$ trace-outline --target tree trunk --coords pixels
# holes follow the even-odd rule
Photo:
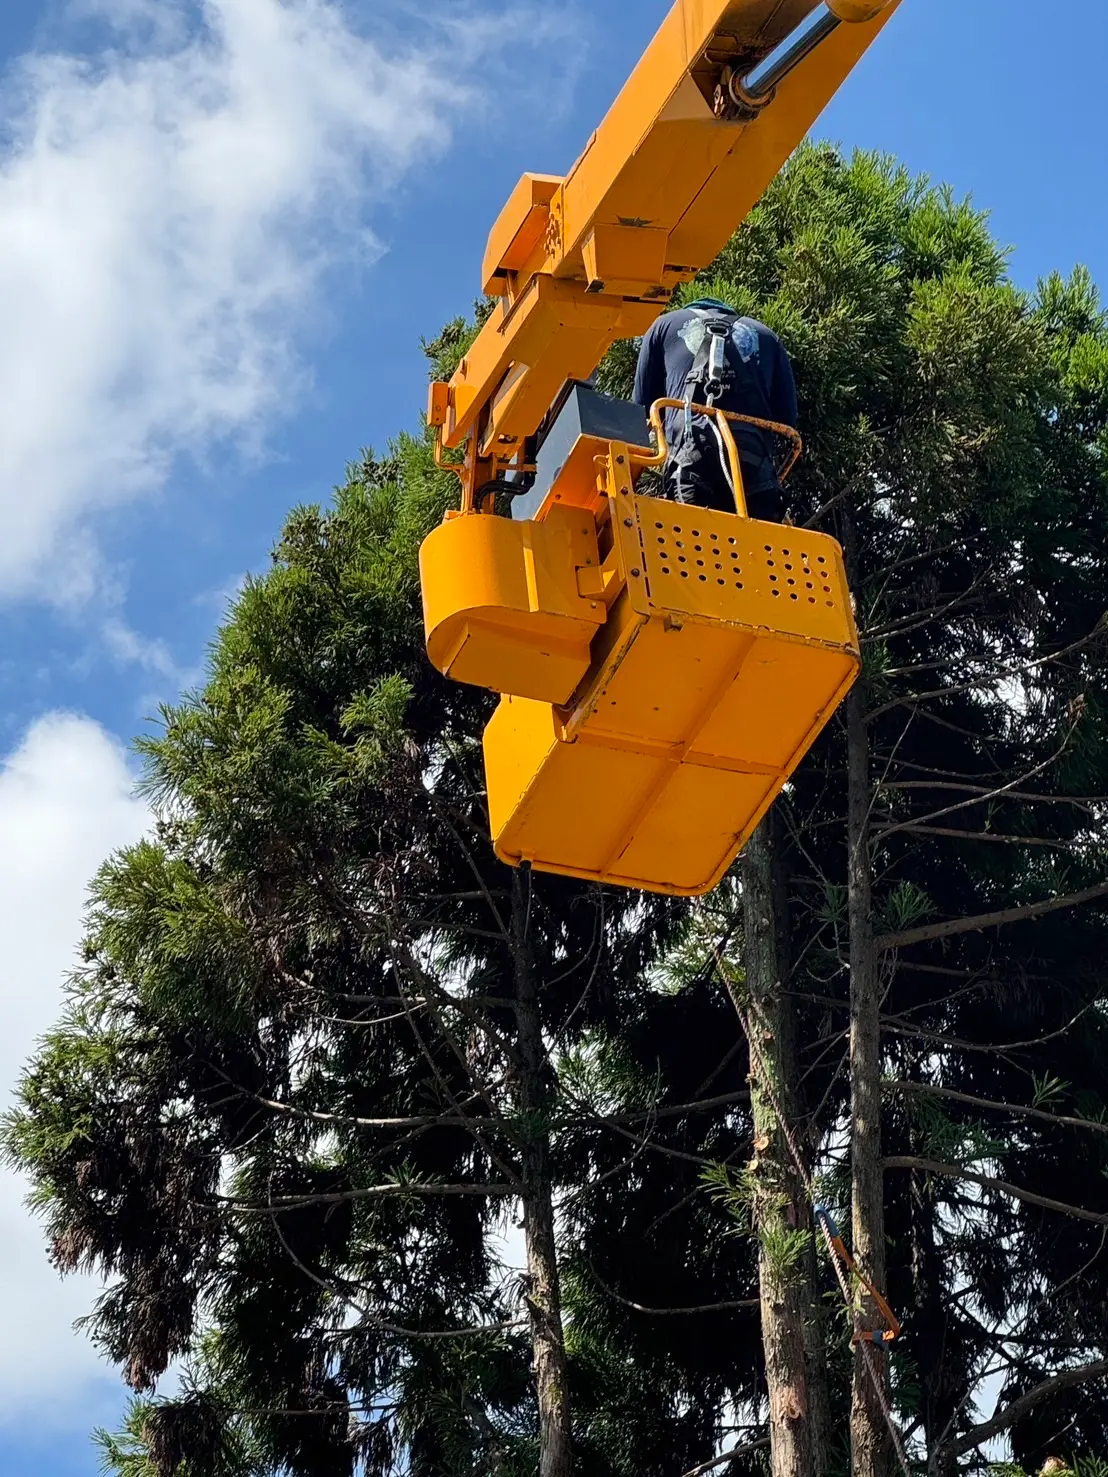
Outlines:
[[[864,688],[859,682],[847,699],[848,787],[848,906],[849,922],[852,1233],[854,1257],[879,1289],[885,1285],[885,1244],[881,1117],[880,974],[874,940],[869,822],[871,798],[870,769]],[[858,1345],[854,1358],[851,1425],[852,1471],[855,1477],[888,1477],[894,1455],[880,1402],[887,1385],[887,1355],[875,1346]],[[858,1314],[860,1328],[880,1327],[874,1307],[864,1305]]]
[[[795,1238],[811,1225],[811,1207],[776,1111],[779,1106],[788,1125],[796,1122],[796,1057],[792,1015],[782,989],[783,963],[782,914],[776,879],[773,817],[763,824],[745,849],[742,865],[745,928],[746,1000],[736,991],[736,1004],[751,1036],[751,1083],[755,1143],[753,1221],[759,1244],[759,1276],[762,1334],[769,1402],[772,1477],[820,1477],[824,1469],[826,1405],[825,1364],[812,1277],[811,1243],[804,1247]]]
[[[911,1254],[914,1324],[913,1350],[923,1389],[922,1421],[931,1477],[956,1477],[958,1468],[950,1442],[961,1407],[962,1383],[957,1361],[946,1357],[951,1325],[950,1311],[944,1300],[941,1273],[941,1253],[935,1238],[935,1213],[928,1190],[928,1177],[914,1170],[910,1178]]]
[[[822,1477],[829,1471],[832,1430],[832,1416],[827,1347],[827,1321],[820,1295],[822,1243],[813,1222],[806,1258],[805,1313],[805,1341],[808,1373],[809,1417],[813,1477]]]
[[[539,1477],[571,1477],[571,1446],[572,1428],[560,1296],[550,1158],[551,1071],[543,1041],[534,961],[528,937],[530,876],[522,870],[513,879],[512,924],[518,1040],[520,1059],[519,1105],[527,1126],[521,1164],[523,1219],[529,1281],[528,1304],[540,1426]]]

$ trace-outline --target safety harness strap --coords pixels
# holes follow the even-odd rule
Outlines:
[[[681,434],[673,453],[676,498],[682,502],[684,475],[696,454],[693,424],[697,404],[715,405],[724,392],[731,389],[741,376],[744,408],[756,411],[761,418],[772,419],[764,387],[738,350],[727,352],[741,315],[705,309],[693,309],[694,316],[680,333],[694,359],[686,379]],[[756,471],[759,480],[778,480],[772,457],[747,443],[745,459]],[[724,474],[730,484],[729,470],[721,446],[720,453]]]

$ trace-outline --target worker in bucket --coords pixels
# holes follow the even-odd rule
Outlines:
[[[790,361],[777,336],[757,320],[739,315],[733,307],[717,299],[705,297],[661,316],[642,338],[632,399],[648,410],[655,401],[664,398],[684,401],[684,408],[665,411],[665,432],[669,453],[664,472],[665,494],[680,502],[722,511],[735,511],[736,503],[729,463],[717,418],[696,412],[697,405],[716,405],[721,409],[796,428],[797,417],[796,389]],[[752,518],[781,522],[787,513],[774,458],[776,437],[773,432],[734,420],[730,424],[738,445],[748,512]]]

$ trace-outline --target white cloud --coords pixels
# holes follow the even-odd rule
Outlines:
[[[183,685],[182,673],[164,640],[144,636],[116,615],[105,620],[102,629],[102,637],[109,656],[122,665],[135,665],[147,672],[172,680],[178,686]]]
[[[136,668],[148,677],[158,679],[154,689],[143,695],[138,711],[144,712],[151,704],[155,707],[163,701],[176,702],[182,691],[192,688],[202,681],[205,669],[203,664],[184,665],[176,660],[168,644],[162,639],[145,636],[119,615],[111,614],[104,618],[98,629],[99,641],[107,655],[117,668]],[[225,603],[218,612],[222,616],[227,612]]]
[[[358,33],[336,0],[86,0],[80,7],[106,24],[109,41],[95,55],[29,54],[15,64],[0,116],[0,599],[34,594],[78,602],[96,588],[95,514],[159,487],[179,454],[201,458],[227,439],[255,449],[274,414],[294,401],[306,378],[295,348],[318,300],[322,275],[339,261],[356,268],[380,254],[368,217],[407,170],[447,146],[451,123],[468,100],[464,78],[478,78],[489,54],[552,40],[526,9],[493,17],[441,0],[443,15],[429,27],[424,9],[416,48],[382,15],[370,17],[379,39]]]
[[[38,1038],[55,1022],[61,1008],[63,979],[75,964],[86,888],[95,870],[113,849],[137,840],[148,824],[148,809],[132,795],[133,779],[123,750],[101,727],[86,718],[58,713],[39,719],[0,766],[0,950],[6,966],[0,978],[0,1082],[6,1100]],[[0,1181],[0,1423],[34,1411],[37,1420],[88,1425],[89,1402],[103,1397],[98,1387],[108,1372],[86,1338],[72,1331],[73,1321],[88,1310],[96,1288],[84,1278],[59,1279],[47,1260],[42,1229],[23,1204],[27,1186],[10,1171],[2,1171]]]

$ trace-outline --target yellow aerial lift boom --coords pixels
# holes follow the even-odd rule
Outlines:
[[[504,695],[484,735],[492,840],[502,860],[575,876],[682,895],[698,895],[714,887],[851,685],[858,668],[857,640],[839,547],[830,537],[748,519],[730,418],[715,412],[737,497],[735,514],[708,512],[636,493],[639,470],[666,459],[660,404],[652,410],[653,446],[641,411],[581,386],[614,341],[644,333],[673,293],[714,259],[895,10],[901,0],[678,0],[568,176],[524,175],[492,230],[483,264],[483,288],[498,301],[450,382],[432,384],[428,406],[438,457],[460,476],[462,505],[423,543],[421,573],[429,657],[442,672]],[[496,516],[497,492],[525,490],[509,517]]]

